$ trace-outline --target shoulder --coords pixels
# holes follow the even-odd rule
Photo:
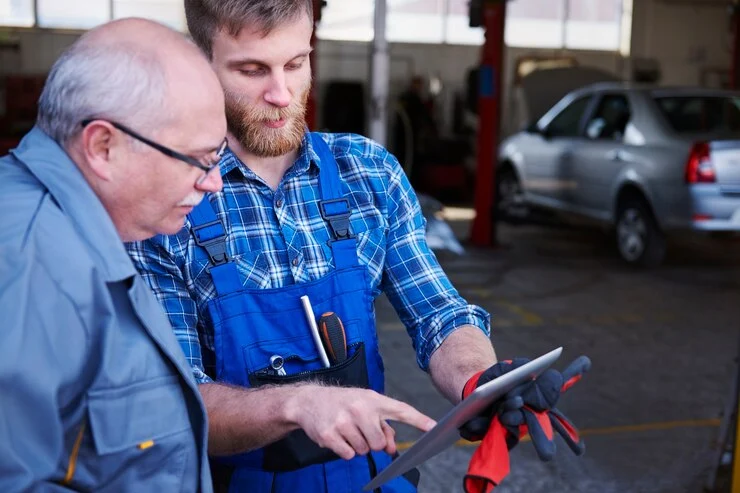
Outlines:
[[[351,156],[363,157],[373,159],[385,159],[389,153],[384,147],[375,141],[359,134],[349,133],[318,133],[329,146],[336,157]]]
[[[346,133],[319,133],[321,137],[329,146],[338,164],[340,171],[343,175],[352,174],[367,175],[387,178],[404,172],[395,156],[388,151],[385,147],[373,140],[358,134]]]
[[[53,282],[60,288],[71,287],[95,267],[92,257],[71,222],[43,184],[39,181],[11,155],[0,159],[0,231],[4,231],[0,238],[0,250],[14,256],[18,262],[25,262],[35,267],[42,268]]]

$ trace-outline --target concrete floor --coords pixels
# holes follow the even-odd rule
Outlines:
[[[712,460],[712,445],[718,434],[720,418],[731,388],[740,324],[740,241],[688,240],[672,243],[664,266],[648,272],[626,267],[617,257],[608,237],[603,232],[586,229],[528,225],[513,228],[501,225],[498,233],[503,249],[469,249],[462,258],[442,251],[438,255],[449,277],[464,297],[492,313],[493,341],[500,359],[518,356],[533,357],[562,345],[565,351],[556,366],[561,369],[577,356],[586,353],[593,361],[592,371],[560,401],[559,408],[579,427],[586,439],[587,453],[577,459],[561,440],[554,461],[541,464],[529,442],[521,443],[512,453],[512,472],[496,493],[526,492],[702,492]],[[409,339],[386,299],[378,300],[379,337],[386,364],[388,393],[439,419],[452,407],[435,390],[428,377],[416,367]],[[462,492],[462,478],[475,446],[456,446],[423,464],[420,492]],[[405,446],[419,436],[415,430],[398,426],[398,438]],[[468,221],[452,222],[460,236],[467,237]]]

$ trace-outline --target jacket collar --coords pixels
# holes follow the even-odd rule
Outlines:
[[[121,239],[109,215],[79,169],[62,147],[36,126],[23,139],[17,148],[11,152],[46,188],[64,213],[71,221],[77,233],[88,247],[107,282],[116,282],[135,275],[136,271],[124,247]]]

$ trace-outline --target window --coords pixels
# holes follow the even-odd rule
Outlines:
[[[0,25],[28,27],[33,26],[34,22],[33,0],[0,0]]]
[[[631,18],[631,0],[517,0],[507,4],[507,20],[505,30],[505,41],[508,46],[555,48],[564,48],[618,51],[623,48],[622,38],[629,33],[623,33],[623,25],[626,21],[625,16]]]
[[[482,44],[484,37],[482,28],[469,28],[468,5],[469,0],[387,0],[387,13],[386,36],[389,42],[431,43]],[[322,18],[316,34],[321,39],[360,41],[372,41],[374,34],[374,0],[329,1],[322,11]]]
[[[322,39],[358,41],[369,41],[373,39],[374,25],[374,0],[355,0],[351,1],[329,1],[322,11],[321,20],[317,32],[317,36]]]
[[[89,29],[113,19],[135,16],[152,19],[184,31],[186,27],[183,0],[35,0],[0,0],[0,25],[34,27],[34,3],[37,7],[38,26],[50,28]]]
[[[580,135],[580,124],[585,111],[592,96],[583,96],[572,102],[553,119],[547,127],[546,132],[549,137],[575,137]]]
[[[113,0],[113,16],[115,19],[134,16],[138,17],[142,17],[158,21],[171,27],[182,31],[186,30],[185,14],[183,4],[183,0]]]
[[[445,33],[444,42],[452,44],[463,44],[482,45],[484,41],[484,30],[480,28],[471,28],[469,25],[469,13],[468,9],[470,0],[449,0],[445,20]]]
[[[631,117],[631,112],[627,98],[623,95],[605,95],[602,98],[594,114],[586,126],[586,135],[591,139],[615,140],[622,141],[626,127]]]
[[[444,7],[445,1],[441,0],[388,0],[387,33],[387,40],[397,42],[424,43],[442,43],[444,38]]]
[[[47,27],[77,29],[88,29],[109,21],[111,16],[110,7],[110,2],[106,1],[72,0],[58,1],[60,0],[37,0],[38,16],[38,24],[42,27]]]
[[[724,97],[716,96],[674,96],[656,97],[655,100],[661,112],[673,130],[678,133],[693,133],[731,131],[735,132],[740,131],[740,98],[728,96]]]

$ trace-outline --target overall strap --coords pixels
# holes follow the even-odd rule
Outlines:
[[[216,289],[219,295],[224,295],[236,291],[242,287],[235,262],[229,260],[226,250],[226,235],[224,226],[217,216],[207,196],[188,214],[195,243],[207,252],[210,263],[209,271],[211,275]]]
[[[358,266],[356,247],[357,241],[351,230],[350,219],[351,212],[348,199],[344,197],[342,193],[338,167],[332,151],[318,133],[312,132],[310,136],[312,145],[319,157],[320,163],[319,183],[321,199],[318,204],[322,218],[327,222],[332,237],[330,241],[336,269]]]

